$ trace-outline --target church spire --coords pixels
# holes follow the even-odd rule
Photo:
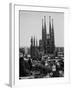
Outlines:
[[[44,16],[44,28],[46,34],[46,16]]]
[[[33,37],[31,37],[31,44],[33,47]]]
[[[42,17],[42,31],[44,27],[43,19]]]
[[[52,20],[52,33],[51,31],[52,35],[53,41],[54,39],[54,28],[53,21],[53,17]]]
[[[52,19],[52,33],[54,33],[54,28],[53,21],[53,17]]]
[[[35,35],[34,37],[34,48],[35,46]]]
[[[51,16],[49,16],[49,29],[50,39],[51,37]]]
[[[42,37],[43,43],[46,39],[46,16],[44,16],[44,18],[42,20]]]
[[[46,16],[44,16],[44,27],[46,27]]]
[[[36,38],[36,48],[38,45],[37,39]]]
[[[52,20],[52,33],[51,31],[52,35],[52,37],[51,35],[52,39],[51,42],[52,40],[52,44],[53,52],[55,50],[55,46],[54,35],[54,28],[53,21],[53,17]]]

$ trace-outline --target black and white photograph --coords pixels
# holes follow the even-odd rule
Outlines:
[[[64,77],[64,13],[62,12],[54,12],[38,11],[29,11],[19,10],[19,80],[28,79],[32,79],[49,78],[60,78]]]

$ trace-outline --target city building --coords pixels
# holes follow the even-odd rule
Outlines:
[[[49,18],[49,33],[47,33],[46,22],[46,17],[45,15],[42,19],[42,38],[43,39],[39,40],[39,47],[37,44],[37,40],[35,40],[35,37],[31,37],[31,44],[30,49],[31,53],[30,51],[31,55],[31,57],[34,57],[41,54],[42,55],[50,54],[54,54],[55,48],[55,44],[54,35],[54,31],[53,18],[52,20],[50,15]]]
[[[44,18],[42,20],[42,43],[43,41],[42,45],[43,43],[43,48],[44,54],[53,54],[55,49],[55,45],[54,36],[54,31],[53,18],[51,21],[51,16],[49,16],[49,34],[47,34],[46,21],[46,16],[44,16]],[[52,22],[52,23],[51,24],[51,22]]]

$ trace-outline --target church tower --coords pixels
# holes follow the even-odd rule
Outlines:
[[[31,59],[33,56],[33,37],[31,37],[31,42],[30,51]]]
[[[50,52],[51,54],[54,53],[55,48],[54,35],[54,30],[53,19],[52,20],[50,15],[49,17],[49,28],[50,40],[49,44],[50,48]]]
[[[49,53],[53,52],[52,51],[52,45],[51,41],[52,35],[51,28],[52,30],[51,25],[51,16],[49,16],[49,33],[50,37],[49,44]]]
[[[55,49],[55,45],[54,36],[54,30],[53,19],[52,20],[52,28],[51,35],[51,39],[52,49],[52,53],[53,53]]]
[[[34,37],[34,49],[35,47],[35,35]]]
[[[46,52],[46,16],[44,16],[44,18],[42,20],[42,36],[43,48],[45,54]]]
[[[38,43],[36,38],[36,47],[38,47]]]
[[[44,16],[44,18],[42,20],[42,37],[43,43],[46,39],[46,16]]]
[[[49,16],[49,33],[51,39],[51,16]]]

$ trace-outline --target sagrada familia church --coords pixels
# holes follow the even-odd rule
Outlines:
[[[53,18],[52,19],[50,15],[49,18],[49,33],[47,33],[46,22],[46,17],[45,15],[42,19],[42,38],[43,39],[39,40],[39,46],[36,39],[34,38],[36,37],[31,37],[31,41],[30,52],[31,57],[36,57],[40,55],[44,55],[53,54],[55,50],[55,44],[54,35],[54,31]]]

